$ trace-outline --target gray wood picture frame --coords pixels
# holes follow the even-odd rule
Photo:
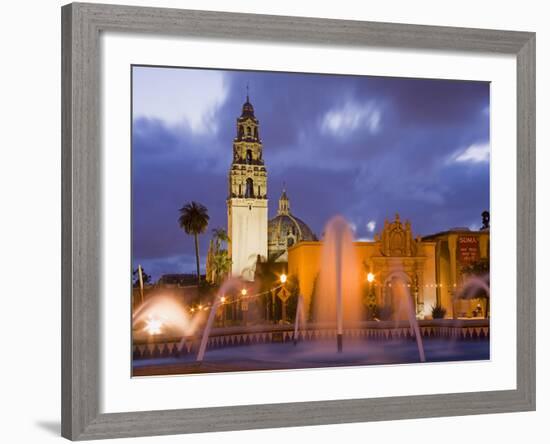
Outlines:
[[[313,425],[534,410],[535,406],[535,33],[337,20],[75,3],[62,7],[62,436],[75,440]],[[100,195],[102,166],[100,152],[100,33],[106,31],[141,33],[319,44],[337,46],[368,46],[509,54],[517,59],[517,388],[513,390],[294,403],[118,413],[99,412],[100,263],[101,257]]]

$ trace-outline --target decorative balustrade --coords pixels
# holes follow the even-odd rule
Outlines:
[[[207,343],[207,349],[275,343],[285,343],[294,341],[294,325],[262,325],[246,327],[230,327],[213,329]],[[489,322],[485,319],[474,320],[439,320],[419,321],[421,334],[425,340],[440,338],[452,340],[487,340],[489,336]],[[200,334],[185,338],[168,338],[161,335],[152,337],[146,342],[135,341],[133,347],[133,359],[176,358],[197,353],[201,338]],[[344,338],[359,340],[402,340],[407,339],[414,340],[414,333],[407,322],[382,321],[384,322],[364,322],[344,331]],[[297,340],[303,342],[323,340],[336,340],[336,328],[318,324],[307,326],[298,330]]]

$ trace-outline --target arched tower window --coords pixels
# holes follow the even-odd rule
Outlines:
[[[250,178],[249,177],[246,181],[246,187],[245,198],[253,198],[254,196],[254,189],[253,180]]]
[[[246,152],[246,163],[251,164],[252,162],[252,150],[248,149]]]
[[[251,131],[250,127],[247,127],[247,128],[246,132],[248,137],[251,135]]]
[[[241,124],[241,126],[239,126],[239,139],[242,139],[244,135],[244,128]]]
[[[254,129],[254,138],[257,139],[258,139],[258,129],[256,126]]]

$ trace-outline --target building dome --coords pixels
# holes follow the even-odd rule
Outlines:
[[[270,257],[274,257],[281,261],[286,261],[288,248],[302,241],[317,241],[317,237],[305,222],[290,213],[290,207],[288,198],[284,189],[279,201],[279,207],[277,216],[268,221],[268,253]]]

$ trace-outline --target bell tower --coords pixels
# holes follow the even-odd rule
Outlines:
[[[267,174],[262,154],[262,144],[259,133],[259,120],[255,117],[253,107],[249,100],[248,91],[246,101],[243,105],[241,116],[237,119],[236,130],[236,136],[233,141],[233,158],[228,177],[228,194],[227,203],[229,246],[229,251],[232,262],[232,276],[239,276],[251,281],[254,277],[255,265],[259,254],[263,259],[267,257],[268,202],[267,195]]]

